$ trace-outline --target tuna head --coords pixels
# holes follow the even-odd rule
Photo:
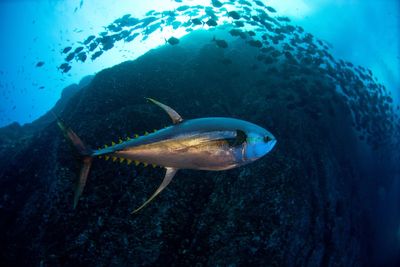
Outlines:
[[[266,154],[272,150],[276,143],[276,139],[270,132],[263,128],[253,124],[245,130],[246,136],[246,142],[243,143],[242,154],[242,160],[247,163],[254,161],[262,157]]]

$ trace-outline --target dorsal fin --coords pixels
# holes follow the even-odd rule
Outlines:
[[[158,106],[162,108],[171,118],[174,124],[175,124],[179,123],[183,121],[182,117],[173,109],[172,108],[157,101],[151,98],[145,98],[147,99]]]

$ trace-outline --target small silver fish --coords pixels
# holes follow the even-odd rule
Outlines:
[[[133,162],[137,165],[141,162],[146,166],[149,164],[161,166],[166,169],[166,174],[161,184],[152,196],[132,213],[136,213],[152,201],[171,181],[179,169],[185,169],[219,171],[235,168],[255,161],[271,151],[277,142],[274,136],[264,128],[249,122],[232,118],[216,117],[185,120],[173,109],[151,98],[146,98],[150,101],[162,108],[171,118],[174,125],[143,136],[135,136],[124,141],[120,139],[118,143],[112,142],[111,146],[96,150],[91,149],[83,143],[79,137],[57,117],[57,123],[67,137],[74,145],[83,158],[83,166],[80,173],[80,179],[75,191],[74,204],[75,208],[85,185],[91,164],[94,157],[117,160],[121,162],[125,161],[129,164]]]

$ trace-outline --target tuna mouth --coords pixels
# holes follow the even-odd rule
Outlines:
[[[271,151],[275,146],[277,142],[275,138],[274,140],[270,141],[269,142],[267,145],[267,153]]]
[[[271,146],[272,147],[274,147],[276,145],[277,141],[275,138],[271,141],[270,140]]]
[[[272,140],[268,142],[270,143],[267,144],[268,148],[268,152],[272,150],[275,146],[277,142],[277,140],[275,139]]]
[[[276,144],[276,138],[274,136],[270,135],[266,135],[263,140],[264,140],[265,143],[272,142],[270,141],[275,141]]]

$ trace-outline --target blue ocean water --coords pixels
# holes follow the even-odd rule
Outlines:
[[[3,186],[1,208],[5,219],[0,225],[11,232],[1,236],[5,264],[10,264],[14,256],[22,255],[32,260],[33,266],[96,265],[90,258],[102,255],[98,265],[125,266],[191,265],[204,266],[283,266],[349,266],[397,266],[400,262],[400,173],[398,168],[400,84],[400,4],[398,0],[367,1],[315,0],[220,0],[155,0],[137,1],[53,0],[21,1],[1,0],[0,5],[0,55],[0,127],[8,126],[2,136],[0,155],[5,159],[0,165],[0,182]],[[67,156],[61,158],[56,151],[64,151],[51,127],[26,133],[12,123],[25,124],[34,122],[56,105],[65,87],[80,83],[82,78],[99,73],[86,90],[91,97],[89,102],[84,93],[56,110],[65,117],[76,119],[72,123],[89,138],[88,142],[99,146],[109,141],[107,133],[123,135],[121,128],[141,126],[156,127],[147,116],[157,117],[129,93],[122,90],[128,83],[139,95],[175,99],[164,92],[174,92],[187,113],[194,114],[201,108],[206,116],[217,116],[216,111],[231,116],[245,116],[261,123],[260,114],[281,113],[283,119],[266,122],[269,130],[278,132],[278,153],[272,166],[244,170],[228,177],[261,177],[272,172],[278,177],[264,187],[270,196],[283,189],[285,196],[307,196],[303,207],[296,197],[285,202],[277,196],[267,204],[257,200],[244,207],[228,198],[264,195],[259,190],[251,191],[242,184],[229,191],[229,184],[207,188],[179,187],[190,191],[189,195],[176,191],[169,198],[192,199],[190,195],[211,191],[226,192],[227,206],[214,204],[222,199],[209,194],[211,210],[184,202],[177,209],[184,212],[191,206],[194,220],[179,213],[159,211],[154,219],[126,219],[143,238],[125,240],[122,233],[106,232],[103,220],[108,215],[110,228],[126,227],[124,215],[107,210],[99,215],[90,204],[99,203],[98,194],[107,200],[107,195],[126,204],[116,189],[110,193],[103,193],[102,185],[89,187],[85,193],[97,200],[84,202],[78,223],[63,227],[72,231],[63,241],[52,240],[56,222],[73,222],[74,213],[66,208],[72,197],[61,197],[69,188],[74,172],[58,167],[48,173],[38,171],[40,157],[35,153],[29,168],[21,164],[24,156],[53,140],[54,145],[47,149],[48,154],[57,155],[56,164],[74,162]],[[153,73],[154,80],[163,79],[163,84],[152,83],[140,76],[147,74],[146,62],[138,61],[144,70],[134,68],[136,73],[125,73],[123,67],[153,49],[159,54],[156,64],[172,73]],[[112,244],[116,241],[101,235],[113,235],[122,242],[120,251],[139,250],[132,255],[114,255],[99,243]],[[351,114],[353,128],[343,128],[344,135],[337,137],[342,143],[334,143],[341,128],[325,129],[326,125],[339,125],[346,112]],[[254,214],[265,214],[258,226],[240,217],[251,204],[256,206]],[[285,140],[295,140],[298,133],[306,144],[314,144],[313,148],[291,147],[296,156],[285,145]],[[183,46],[206,57],[193,59],[195,65],[178,53]],[[182,77],[193,82],[190,86],[172,79],[174,68],[187,71]],[[315,130],[304,124],[290,128],[304,115],[317,122]],[[20,234],[35,222],[43,228],[31,230],[35,239],[27,240]],[[295,184],[306,174],[314,192],[301,193],[308,186]],[[75,118],[99,124],[92,129],[108,129],[96,134]],[[304,89],[302,76],[307,76],[316,87],[310,92]],[[286,72],[272,68],[263,69],[264,64],[279,64],[281,59]],[[313,98],[319,94],[318,88],[327,88],[338,93],[339,97],[330,91],[320,99]],[[242,69],[229,69],[236,60],[250,64]],[[123,72],[128,81],[114,80],[105,83],[105,77],[120,76]],[[244,248],[230,254],[218,246],[227,246]],[[272,203],[286,211],[270,216]],[[343,157],[329,163],[329,152],[340,153]],[[290,205],[305,209],[304,218],[290,209]],[[20,177],[30,177],[31,173],[41,186],[33,185]],[[103,177],[100,164],[93,169],[93,177]],[[250,84],[254,91],[242,92],[236,86]],[[201,79],[212,81],[223,78],[217,89]],[[180,222],[185,230],[197,234],[178,235]],[[154,174],[147,171],[135,171],[134,176],[150,176]],[[233,217],[225,216],[224,210],[241,210]],[[332,171],[337,180],[321,174],[327,169]],[[47,191],[45,201],[37,196],[44,187]],[[91,232],[84,227],[84,223],[100,228]],[[75,243],[60,253],[59,248],[71,241]],[[328,73],[329,79],[317,82],[319,75]],[[44,210],[52,210],[41,218],[35,217]],[[143,118],[127,118],[140,111]],[[308,229],[307,233],[295,232],[296,227]],[[277,98],[285,102],[274,104],[268,102]],[[248,74],[250,70],[265,71],[260,74]],[[258,102],[264,103],[262,108],[253,110]],[[217,184],[222,179],[217,175],[212,177]],[[115,121],[123,117],[125,122],[116,125]],[[183,100],[174,87],[182,89]],[[180,63],[189,65],[192,69],[183,69]],[[124,106],[123,99],[136,107]],[[341,108],[331,108],[331,100]],[[140,228],[136,223],[153,225]],[[327,118],[319,106],[326,107]],[[80,248],[89,256],[82,258]],[[55,204],[47,204],[56,195]],[[274,77],[282,80],[280,88]],[[32,148],[19,151],[18,146]],[[161,224],[168,218],[172,224]],[[87,85],[92,78],[88,78],[82,84]],[[155,235],[148,238],[146,230]],[[300,69],[314,64],[315,68]],[[216,58],[218,63],[207,64]],[[155,248],[155,244],[168,244]],[[204,43],[203,49],[195,46]],[[330,151],[325,144],[332,144]],[[274,158],[273,150],[268,159]],[[252,64],[256,60],[263,64]]]

